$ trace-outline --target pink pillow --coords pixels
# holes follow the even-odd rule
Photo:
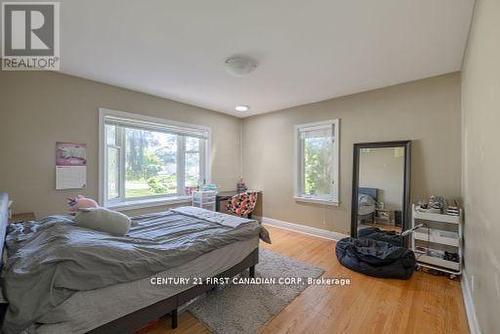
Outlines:
[[[68,198],[68,204],[70,213],[71,212],[76,212],[80,209],[97,208],[99,207],[98,203],[94,200],[90,198],[88,198],[82,195],[77,195],[77,197],[73,198]]]

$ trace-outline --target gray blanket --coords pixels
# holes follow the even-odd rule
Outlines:
[[[110,285],[141,279],[188,262],[201,255],[234,242],[252,238],[259,234],[261,228],[257,222],[251,221],[221,222],[216,219],[207,219],[196,212],[179,210],[143,216],[134,219],[132,227],[127,236],[120,237],[76,226],[71,217],[59,216],[48,217],[38,222],[28,222],[10,225],[7,237],[7,247],[9,256],[3,272],[3,289],[10,304],[5,319],[3,329],[6,333],[19,333],[37,320],[40,316],[49,312],[77,291],[101,288]]]

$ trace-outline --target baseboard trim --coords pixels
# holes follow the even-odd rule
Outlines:
[[[481,334],[479,324],[477,318],[471,291],[467,277],[466,272],[463,272],[461,279],[461,285],[463,297],[464,302],[468,321],[470,333],[473,334]]]
[[[309,235],[337,241],[348,236],[344,234],[337,232],[327,230],[298,224],[291,223],[284,221],[266,217],[260,217],[260,221],[265,225],[267,225],[296,232]]]

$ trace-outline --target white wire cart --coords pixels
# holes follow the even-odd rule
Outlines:
[[[463,254],[463,212],[460,208],[458,215],[424,212],[419,211],[418,205],[413,204],[412,209],[412,229],[421,224],[424,226],[415,229],[411,236],[411,247],[415,254],[417,261],[419,267],[425,267],[440,271],[449,274],[452,279],[462,274]]]

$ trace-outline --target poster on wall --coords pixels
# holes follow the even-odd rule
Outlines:
[[[86,178],[87,158],[87,151],[86,144],[82,144],[61,142],[56,142],[56,190],[71,189],[81,189],[85,187],[87,182]]]

